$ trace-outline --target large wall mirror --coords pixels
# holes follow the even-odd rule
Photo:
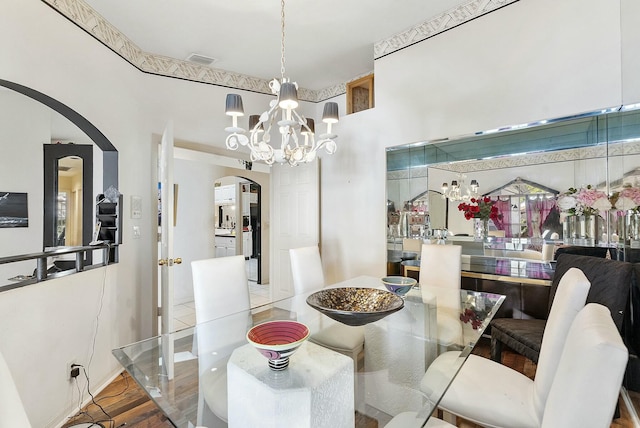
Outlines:
[[[626,188],[640,188],[640,111],[635,106],[605,109],[601,111],[478,133],[474,135],[447,139],[439,142],[423,142],[389,148],[387,152],[387,233],[389,249],[399,249],[398,243],[407,238],[429,238],[434,230],[446,229],[449,236],[474,236],[474,222],[467,219],[457,206],[470,197],[488,195],[501,209],[501,225],[491,224],[495,236],[537,244],[552,237],[561,241],[569,238],[567,231],[563,231],[564,218],[571,214],[557,205],[558,197],[572,189],[594,189],[610,196]],[[601,212],[595,239],[585,240],[579,244],[604,246],[619,243],[611,240],[628,233],[615,218],[630,212],[628,204],[622,209]],[[438,194],[441,198],[435,204],[429,194]],[[432,224],[431,219],[444,219],[444,223]]]
[[[0,167],[4,173],[0,186],[0,197],[7,194],[6,203],[11,198],[20,203],[19,217],[24,217],[22,222],[2,221],[16,216],[0,199],[0,257],[9,257],[22,254],[38,253],[52,247],[88,245],[91,241],[95,222],[95,196],[111,186],[118,188],[118,153],[112,143],[96,128],[78,113],[53,98],[27,87],[0,79],[0,136],[4,153],[0,158]],[[7,283],[6,279],[30,273],[34,267],[33,260],[0,266],[0,285]],[[91,262],[89,251],[85,262]]]

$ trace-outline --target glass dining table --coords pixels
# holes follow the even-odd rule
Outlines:
[[[311,293],[298,295],[249,310],[220,318],[169,334],[151,338],[113,350],[114,356],[164,413],[172,424],[179,428],[208,427],[247,427],[260,420],[260,426],[341,427],[383,427],[398,417],[411,416],[412,426],[423,426],[436,409],[440,400],[504,300],[502,295],[424,285],[418,285],[405,295],[403,308],[375,322],[355,327],[338,324],[341,329],[357,329],[364,339],[364,346],[356,361],[317,344],[313,336],[331,334],[337,322],[308,305],[305,300]],[[309,327],[310,336],[290,358],[289,368],[278,372],[269,368],[267,359],[248,343],[246,334],[252,326],[271,320],[295,320]],[[425,373],[438,355],[450,351],[459,352],[458,358],[446,358],[451,366],[428,378],[438,380],[425,383]],[[379,277],[361,276],[326,287],[357,287],[385,289]],[[346,416],[336,419],[341,412]]]

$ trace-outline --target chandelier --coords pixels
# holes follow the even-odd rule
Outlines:
[[[467,177],[462,174],[458,174],[458,180],[452,180],[450,187],[446,182],[442,184],[442,199],[447,198],[453,201],[466,201],[479,196],[479,185],[476,179],[473,179],[468,186],[465,181]]]
[[[285,77],[285,23],[284,0],[281,1],[281,80],[274,79],[268,83],[272,93],[276,95],[277,99],[271,101],[268,109],[260,115],[252,115],[249,119],[249,136],[245,135],[246,131],[238,126],[238,116],[245,116],[240,94],[227,94],[225,113],[232,117],[232,126],[224,129],[230,133],[226,139],[226,147],[230,150],[236,150],[241,146],[249,146],[251,161],[263,161],[270,165],[275,162],[282,163],[286,162],[293,166],[315,160],[318,151],[323,149],[330,154],[335,153],[337,146],[335,142],[337,135],[333,134],[331,128],[333,124],[338,122],[338,105],[334,102],[327,102],[324,106],[322,121],[326,124],[326,133],[319,135],[316,141],[314,120],[305,117],[297,112],[298,102],[297,91],[298,87],[296,83]],[[271,145],[271,128],[276,128],[280,134],[280,145],[278,149]]]

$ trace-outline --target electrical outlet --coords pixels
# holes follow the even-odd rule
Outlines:
[[[68,380],[72,380],[78,376],[79,376],[81,368],[77,362],[77,360],[73,359],[67,364],[66,377]]]

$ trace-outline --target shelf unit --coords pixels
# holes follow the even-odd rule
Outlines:
[[[111,202],[107,200],[103,194],[99,194],[96,198],[96,222],[100,222],[100,227],[98,233],[98,240],[108,243],[112,246],[109,252],[109,259],[114,262],[118,261],[117,245],[122,244],[122,195],[119,195],[118,202]]]

